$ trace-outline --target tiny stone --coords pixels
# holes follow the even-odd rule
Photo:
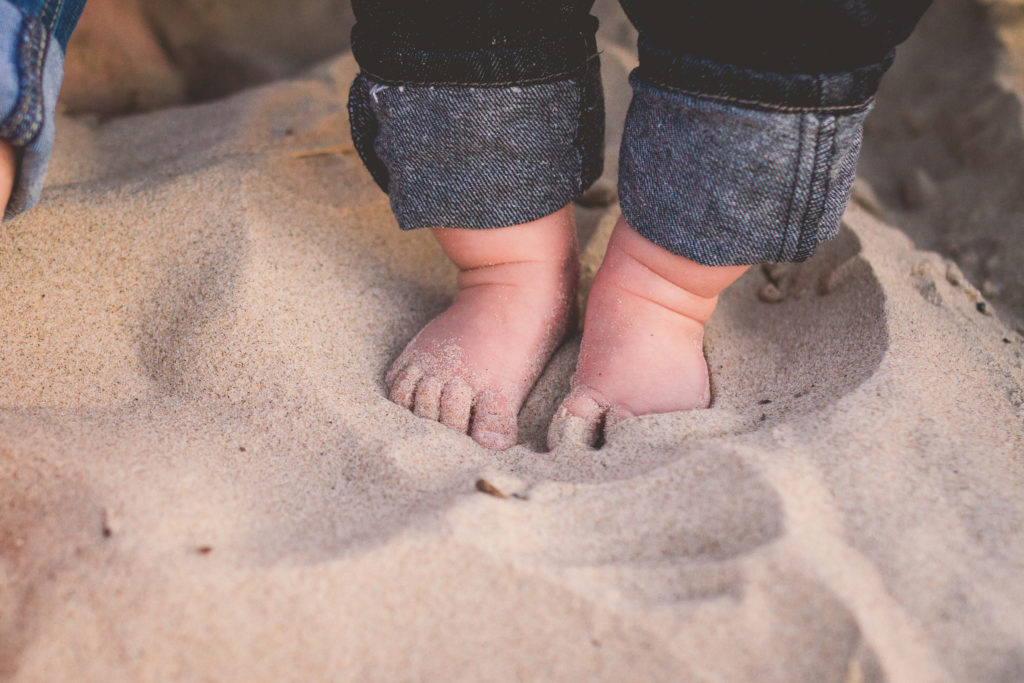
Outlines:
[[[884,217],[884,209],[870,185],[858,176],[854,181],[851,193],[852,200],[873,216],[880,218]]]
[[[576,199],[575,203],[580,206],[587,208],[600,208],[607,207],[615,203],[617,199],[617,190],[614,184],[598,180],[585,192]]]
[[[914,168],[901,180],[900,189],[901,196],[907,208],[918,209],[932,203],[938,198],[939,189],[934,180],[921,168]]]
[[[927,128],[927,118],[923,113],[916,111],[909,111],[904,113],[903,119],[909,133],[915,136],[919,135]]]
[[[848,277],[853,271],[859,260],[859,256],[852,256],[829,272],[825,273],[820,279],[818,285],[818,291],[820,295],[826,295],[835,291]]]
[[[955,264],[951,263],[947,265],[946,275],[945,276],[947,281],[954,286],[958,286],[962,284],[963,280],[962,274],[959,269]]]
[[[783,294],[775,284],[768,283],[760,289],[757,295],[759,300],[766,303],[776,303],[781,302],[784,298]]]
[[[762,270],[768,280],[773,284],[777,286],[783,281],[787,270],[787,265],[780,263],[769,263],[762,266]]]
[[[759,405],[766,405],[772,403],[772,399],[762,399],[758,401]]]
[[[980,301],[976,303],[976,310],[981,313],[987,315],[991,314],[987,305],[986,301]]]
[[[502,499],[506,498],[506,495],[489,482],[483,479],[478,479],[475,485],[477,490],[483,493]]]

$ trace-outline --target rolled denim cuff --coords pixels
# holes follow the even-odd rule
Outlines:
[[[641,35],[638,41],[640,65],[637,73],[643,81],[666,89],[730,101],[750,107],[776,111],[811,109],[833,113],[849,113],[863,109],[873,98],[885,73],[892,64],[893,51],[876,63],[845,71],[830,73],[780,73],[752,69],[676,52],[656,46]]]
[[[715,98],[674,91],[647,83],[634,72],[630,78],[634,93],[628,113],[620,152],[619,189],[622,213],[631,227],[659,246],[704,265],[719,266],[807,260],[820,242],[835,236],[850,193],[869,105],[843,113],[814,110],[770,111]]]
[[[604,117],[598,59],[595,55],[568,76],[546,82],[484,86],[417,84],[393,85],[361,73],[350,89],[349,109],[354,145],[379,186],[387,192],[395,215],[401,229],[428,227],[495,228],[536,220],[563,207],[592,184],[601,173]]]
[[[0,136],[16,149],[18,166],[12,191],[4,217],[11,218],[38,203],[54,141],[54,113],[64,73],[64,49],[84,5],[82,0],[34,2],[30,0],[3,1],[0,5]]]

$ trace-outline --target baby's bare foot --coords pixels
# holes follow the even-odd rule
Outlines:
[[[522,225],[489,230],[435,229],[433,234],[460,271],[454,304],[424,327],[393,364],[386,376],[390,399],[422,417],[438,421],[473,438],[483,446],[500,451],[517,443],[517,416],[524,399],[564,335],[575,303],[578,263],[575,229],[570,206],[542,219]]]
[[[641,237],[620,218],[589,295],[580,354],[570,392],[556,413],[548,438],[552,448],[565,438],[594,446],[602,437],[604,428],[629,417],[707,407],[710,402],[708,371],[703,352],[704,325],[714,310],[719,293],[746,271],[747,266],[707,267],[673,254]]]

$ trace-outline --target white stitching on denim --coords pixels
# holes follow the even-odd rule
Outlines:
[[[375,84],[370,86],[369,93],[371,97],[375,103],[379,103],[377,95],[378,93],[388,89],[391,86],[380,84]]]
[[[800,176],[804,143],[804,129],[806,116],[801,116],[798,137],[798,146],[790,199],[786,214],[785,222],[783,226],[783,232],[778,251],[777,252],[775,261],[782,261],[790,227]]]
[[[810,174],[807,180],[808,188],[808,194],[799,224],[795,244],[788,260],[792,260],[798,256],[798,251],[808,229],[808,222],[812,207],[812,193],[815,188],[817,178],[821,172],[821,167],[828,165],[820,163],[820,158],[822,150],[822,135],[825,125],[821,117],[815,116],[817,123],[817,129],[815,133],[815,142],[814,152],[811,164]],[[817,232],[817,220],[814,226],[814,231]],[[822,207],[825,201],[821,201]]]
[[[653,79],[643,78],[639,79],[645,83],[671,92],[709,100],[724,104],[743,105],[750,108],[771,112],[788,113],[825,113],[856,114],[868,108],[875,101],[873,96],[864,102],[856,105],[846,105],[830,107],[811,107],[780,105],[735,97],[731,96],[697,92],[681,88]]]

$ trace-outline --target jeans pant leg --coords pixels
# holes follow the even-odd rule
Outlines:
[[[71,34],[84,7],[85,0],[0,0],[0,137],[16,148],[18,165],[14,186],[4,217],[11,217],[29,208],[39,200],[54,140],[54,113],[64,71],[64,53]]]
[[[864,123],[881,78],[893,60],[893,48],[907,37],[931,0],[688,0],[672,4],[653,0],[621,0],[625,10],[638,29],[640,66],[629,78],[634,91],[621,147],[619,188],[622,211],[628,223],[643,236],[674,253],[706,265],[737,265],[809,259],[820,242],[835,236],[851,190]]]
[[[409,3],[404,0],[355,0],[353,7],[357,22],[352,31],[352,48],[361,70],[350,90],[349,111],[354,145],[379,186],[386,192],[401,229],[428,227],[492,228],[532,221],[562,208],[601,175],[604,113],[595,38],[596,20],[588,14],[593,0],[449,0],[437,3]]]

